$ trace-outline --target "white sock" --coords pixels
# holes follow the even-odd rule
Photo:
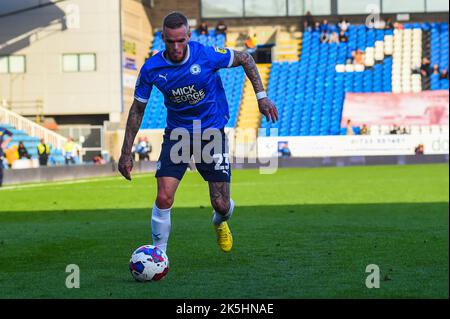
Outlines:
[[[152,217],[151,221],[152,229],[152,233],[153,245],[158,247],[166,253],[167,248],[167,244],[171,228],[171,221],[170,214],[171,208],[165,209],[159,209],[155,202],[152,212]]]
[[[231,198],[230,200],[230,207],[228,212],[226,215],[222,215],[214,211],[213,220],[213,224],[217,226],[221,224],[221,223],[230,219],[233,213],[234,207],[234,202]]]

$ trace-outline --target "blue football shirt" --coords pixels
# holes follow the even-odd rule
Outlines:
[[[231,67],[234,57],[234,52],[226,48],[208,47],[192,40],[188,44],[186,58],[181,63],[174,63],[165,58],[162,51],[148,59],[142,67],[135,88],[135,99],[143,103],[148,103],[153,85],[157,87],[164,95],[164,103],[167,109],[167,129],[173,129],[179,127],[186,128],[189,132],[193,132],[193,120],[201,120],[201,130],[209,128],[223,128],[229,120],[229,108],[223,86],[218,70],[222,68]]]

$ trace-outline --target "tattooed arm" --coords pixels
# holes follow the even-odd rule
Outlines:
[[[234,60],[231,67],[243,66],[244,70],[254,89],[255,93],[259,93],[264,91],[264,87],[262,82],[255,62],[253,58],[249,53],[245,52],[238,51],[234,51]],[[270,99],[266,97],[258,100],[259,111],[265,116],[267,121],[273,120],[274,124],[278,119],[278,112],[276,107]]]
[[[121,156],[119,160],[118,167],[119,171],[126,179],[131,180],[131,171],[133,167],[133,160],[131,152],[134,141],[136,135],[139,130],[145,110],[146,104],[140,102],[135,99],[130,109],[127,122],[124,139],[121,152]]]

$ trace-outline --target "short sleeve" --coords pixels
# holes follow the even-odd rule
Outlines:
[[[205,47],[205,50],[207,58],[213,67],[214,68],[218,69],[223,68],[227,68],[231,67],[234,59],[234,52],[233,50],[228,48],[210,47]]]
[[[152,89],[152,84],[149,80],[149,74],[144,65],[141,69],[138,77],[136,82],[135,89],[134,98],[140,102],[145,103],[147,103],[150,97]]]

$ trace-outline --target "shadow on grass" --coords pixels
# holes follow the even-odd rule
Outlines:
[[[230,223],[234,238],[233,252],[225,254],[218,249],[211,221],[211,209],[207,207],[190,208],[174,207],[172,215],[172,228],[168,251],[171,268],[167,277],[160,283],[136,284],[126,269],[131,252],[140,245],[151,242],[150,220],[151,210],[142,208],[23,212],[0,212],[0,298],[81,298],[386,298],[448,298],[448,216],[449,204],[444,203],[414,203],[331,205],[238,206]],[[71,263],[79,265],[81,273],[81,289],[67,289],[65,267]],[[380,267],[380,289],[366,289],[366,267],[371,263]]]

